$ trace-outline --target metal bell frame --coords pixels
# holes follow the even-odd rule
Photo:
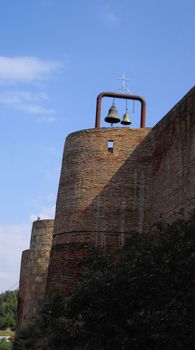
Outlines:
[[[145,100],[141,97],[136,95],[122,94],[110,92],[102,92],[97,96],[96,109],[95,128],[100,128],[100,118],[101,112],[102,98],[104,97],[108,97],[124,99],[137,100],[141,103],[141,107],[140,124],[140,128],[145,128],[146,116],[146,104]]]

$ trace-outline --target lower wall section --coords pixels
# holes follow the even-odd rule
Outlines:
[[[30,256],[30,250],[25,250],[24,252],[23,250],[21,261],[20,277],[19,286],[18,301],[17,316],[17,320],[16,324],[17,328],[21,327],[24,322],[24,306],[26,294],[26,291],[28,287],[27,281],[28,281],[29,272]]]
[[[19,290],[18,317],[17,327],[23,326],[29,322],[35,317],[37,316],[42,305],[45,297],[45,293],[47,276],[50,253],[52,240],[53,228],[53,220],[38,220],[33,223],[32,229],[30,249],[23,252],[21,264],[21,268]]]
[[[71,291],[77,280],[78,281],[81,275],[86,269],[82,266],[82,260],[89,254],[90,248],[94,247],[98,248],[102,248],[110,253],[115,250],[120,248],[124,243],[125,237],[129,235],[126,233],[98,232],[75,232],[71,233],[66,233],[57,235],[54,237],[53,244],[51,251],[50,262],[48,274],[47,294],[57,294],[68,295]]]

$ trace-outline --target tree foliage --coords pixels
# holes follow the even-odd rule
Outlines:
[[[7,291],[3,293],[0,294],[0,329],[5,329],[8,327],[14,327],[16,323],[16,315],[17,303],[17,299],[18,291],[16,290],[14,291]]]
[[[46,350],[61,349],[74,350],[79,349],[94,350],[111,349],[121,350],[126,349],[139,350],[164,350],[181,349],[190,350],[195,348],[195,215],[188,221],[180,220],[170,225],[160,224],[150,233],[144,234],[135,233],[130,236],[128,242],[122,250],[109,257],[102,252],[94,251],[84,263],[88,267],[88,271],[79,283],[69,298],[56,297],[47,301],[44,306],[38,321],[32,325],[19,332],[13,350],[37,349]],[[28,341],[28,346],[24,343]]]
[[[11,350],[11,344],[5,340],[3,339],[4,340],[0,341],[0,350]]]

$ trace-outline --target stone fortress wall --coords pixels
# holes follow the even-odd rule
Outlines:
[[[164,118],[160,120],[158,124],[152,129],[153,139],[153,178],[151,186],[151,224],[163,220],[169,222],[175,220],[178,216],[187,218],[189,214],[195,209],[195,86],[188,93]]]
[[[147,136],[151,129],[107,128],[92,129],[76,132],[68,136],[65,146],[57,201],[53,240],[48,275],[47,293],[51,294],[56,293],[64,294],[69,292],[82,270],[77,264],[86,254],[91,245],[99,246],[109,250],[122,244],[125,235],[132,231],[142,231],[146,229],[148,223],[145,219],[144,212],[149,206],[148,193],[151,170],[150,166],[152,151],[151,144]],[[109,150],[109,141],[113,141],[113,148]]]
[[[49,260],[52,240],[53,230],[53,226],[54,220],[38,220],[33,223],[31,235],[30,249],[23,252],[22,256],[19,289],[17,321],[17,327],[24,325],[30,321],[38,312],[42,304],[45,297],[45,292]]]
[[[30,254],[30,250],[28,249],[29,250],[25,250],[22,252],[21,263],[20,273],[19,288],[18,297],[17,316],[17,320],[16,324],[17,328],[18,328],[25,324],[24,318],[25,300],[25,294],[27,287],[27,283],[29,275],[29,270]]]
[[[183,99],[153,128],[134,129],[130,128],[111,128],[89,129],[73,133],[68,136],[65,145],[57,199],[56,213],[52,243],[50,238],[51,255],[50,255],[46,287],[44,279],[42,292],[51,295],[58,294],[67,295],[78,279],[83,270],[78,263],[88,253],[88,249],[91,245],[103,248],[110,251],[122,245],[129,232],[136,231],[148,231],[154,223],[165,220],[171,222],[180,216],[186,218],[195,208],[195,88],[193,87]],[[25,319],[36,313],[36,308],[32,309],[34,296],[38,299],[38,294],[27,294],[25,290],[28,263],[24,263],[21,267],[20,296],[26,294],[24,299],[29,301],[29,309],[25,312],[24,302],[21,307]],[[36,251],[35,258],[31,258],[31,269],[39,254],[39,250],[35,248],[37,243],[33,246]],[[23,257],[23,261],[28,261],[29,252],[27,250]],[[31,285],[32,290],[36,277],[36,269]]]

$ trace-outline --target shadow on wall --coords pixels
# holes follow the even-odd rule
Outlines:
[[[79,133],[70,135],[65,151],[59,188],[56,213],[53,244],[51,252],[48,279],[48,293],[68,294],[72,287],[83,271],[79,265],[80,260],[87,255],[89,246],[100,246],[110,250],[118,248],[124,241],[125,235],[132,231],[147,231],[155,222],[164,220],[170,222],[183,215],[188,215],[195,207],[195,116],[194,111],[195,87],[151,130],[135,129],[125,129],[118,128],[83,131]],[[106,140],[114,140],[113,149],[105,148]],[[109,135],[114,135],[111,139]]]

